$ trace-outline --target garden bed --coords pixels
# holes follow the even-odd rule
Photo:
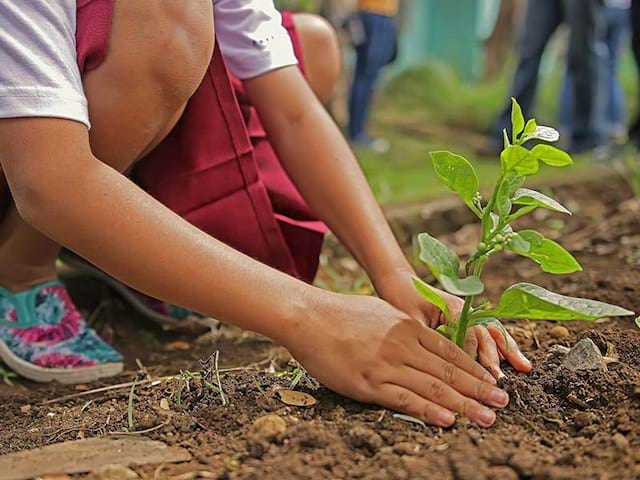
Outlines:
[[[511,394],[511,404],[499,414],[495,427],[485,431],[460,419],[452,430],[425,427],[393,417],[393,412],[349,401],[318,386],[312,379],[298,376],[287,352],[260,337],[225,328],[215,336],[180,335],[160,332],[124,310],[105,288],[80,281],[73,290],[80,304],[92,315],[102,332],[127,356],[129,373],[98,384],[68,387],[17,382],[16,386],[0,386],[0,409],[3,421],[0,433],[0,455],[66,441],[123,432],[130,427],[128,417],[131,412],[134,430],[151,430],[143,436],[187,449],[192,461],[132,467],[142,478],[325,479],[508,479],[640,478],[640,332],[631,320],[610,319],[593,323],[578,322],[566,324],[566,331],[549,322],[512,322],[508,327],[535,364],[532,375],[517,374],[506,367],[505,387]],[[593,298],[640,311],[640,205],[622,180],[607,178],[554,189],[554,195],[575,213],[573,217],[563,218],[544,212],[525,220],[550,238],[559,238],[584,266],[584,272],[555,279],[540,273],[536,265],[521,257],[505,256],[491,261],[485,281],[489,299],[508,284],[524,279],[567,295]],[[432,231],[460,252],[475,245],[478,228],[455,205],[436,215],[447,220],[434,225],[432,208],[405,217],[394,210],[394,225],[403,240],[420,231]],[[361,271],[342,250],[329,241],[318,283],[339,290],[356,290],[365,294],[370,288]],[[184,376],[136,385],[132,396],[130,386],[90,394],[93,388],[177,374],[182,370],[197,372],[213,351],[219,351],[226,406],[220,393]],[[570,372],[559,368],[563,353],[556,345],[571,346],[586,336],[614,360],[605,370]],[[276,390],[290,387],[293,381],[297,390],[311,394],[318,402],[312,407],[285,406]],[[270,413],[281,417],[265,426],[255,420]],[[43,403],[69,394],[75,398]],[[245,367],[224,373],[225,367]]]

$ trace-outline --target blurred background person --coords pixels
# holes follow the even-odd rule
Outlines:
[[[605,0],[606,14],[606,26],[605,43],[599,50],[602,64],[599,99],[602,103],[595,108],[602,108],[601,120],[604,124],[600,127],[606,136],[608,141],[618,144],[624,143],[627,137],[625,122],[625,99],[624,92],[618,77],[620,61],[629,33],[631,0]],[[573,129],[573,113],[575,108],[574,101],[573,81],[571,73],[568,68],[561,95],[560,122],[562,128],[570,136]]]
[[[640,74],[640,0],[632,0],[630,9],[631,25],[631,46],[636,63]],[[629,140],[637,146],[640,146],[640,108],[637,108],[636,118],[632,122],[628,132]]]
[[[602,109],[598,108],[600,90],[599,86],[601,66],[601,56],[598,52],[598,46],[604,44],[604,37],[606,33],[606,18],[603,0],[530,0],[527,5],[521,32],[517,47],[519,61],[508,98],[515,97],[520,104],[527,118],[533,117],[541,59],[552,35],[562,23],[566,23],[569,28],[567,59],[568,70],[572,73],[572,85],[575,100],[572,115],[572,132],[569,148],[573,153],[591,150],[604,142],[604,136],[601,130],[602,122],[598,117]],[[486,155],[498,153],[502,148],[502,132],[506,127],[509,131],[511,103],[509,99],[491,130],[492,138]]]
[[[397,54],[397,37],[396,16],[398,12],[399,0],[358,0],[358,12],[347,21],[347,26],[356,50],[356,63],[349,101],[349,112],[348,135],[349,139],[353,145],[371,148],[382,153],[388,149],[388,141],[381,139],[374,139],[367,133],[367,124],[375,87],[381,71],[385,66],[393,62]]]

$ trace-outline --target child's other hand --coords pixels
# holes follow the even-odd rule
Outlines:
[[[515,341],[510,334],[506,333],[506,338],[498,328],[493,326],[485,327],[477,326],[468,330],[466,341],[465,350],[474,360],[478,360],[481,365],[489,369],[496,378],[500,378],[503,374],[500,368],[500,360],[507,360],[518,372],[529,372],[532,367],[530,362],[523,354]],[[381,297],[402,311],[434,329],[447,321],[437,307],[425,300],[416,290],[411,279],[414,274],[411,270],[395,272],[382,278],[376,285],[377,290]],[[462,310],[464,302],[461,298],[440,290],[436,289],[441,296],[446,299],[450,311],[453,318],[458,318]]]
[[[380,299],[372,297],[323,293],[306,303],[304,317],[280,335],[280,339],[293,355],[315,378],[334,391],[363,402],[376,404],[417,417],[431,424],[444,427],[451,426],[455,420],[453,413],[458,413],[487,428],[495,422],[495,413],[487,406],[501,408],[508,404],[508,395],[495,386],[495,381],[489,373],[454,344],[435,331]]]

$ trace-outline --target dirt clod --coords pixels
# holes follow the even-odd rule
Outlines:
[[[380,435],[368,428],[361,426],[356,426],[349,430],[347,437],[347,441],[352,448],[365,450],[371,454],[375,453],[383,444],[383,441]]]
[[[254,421],[251,429],[250,436],[258,440],[262,440],[270,442],[274,441],[277,437],[285,432],[287,428],[286,421],[278,415],[274,414],[270,414],[261,417]]]
[[[562,340],[568,337],[569,337],[570,333],[568,329],[563,326],[560,325],[553,327],[550,332],[550,336],[555,339],[560,340]]]

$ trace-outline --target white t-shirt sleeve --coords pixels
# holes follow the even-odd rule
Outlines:
[[[75,31],[76,27],[76,0],[0,0],[0,118],[31,117],[52,117],[70,119],[89,125],[87,102],[84,93],[76,57]]]
[[[214,17],[217,40],[228,67],[235,76],[241,79],[252,78],[276,69],[298,63],[287,31],[282,25],[281,15],[276,9],[272,0],[214,0]]]

